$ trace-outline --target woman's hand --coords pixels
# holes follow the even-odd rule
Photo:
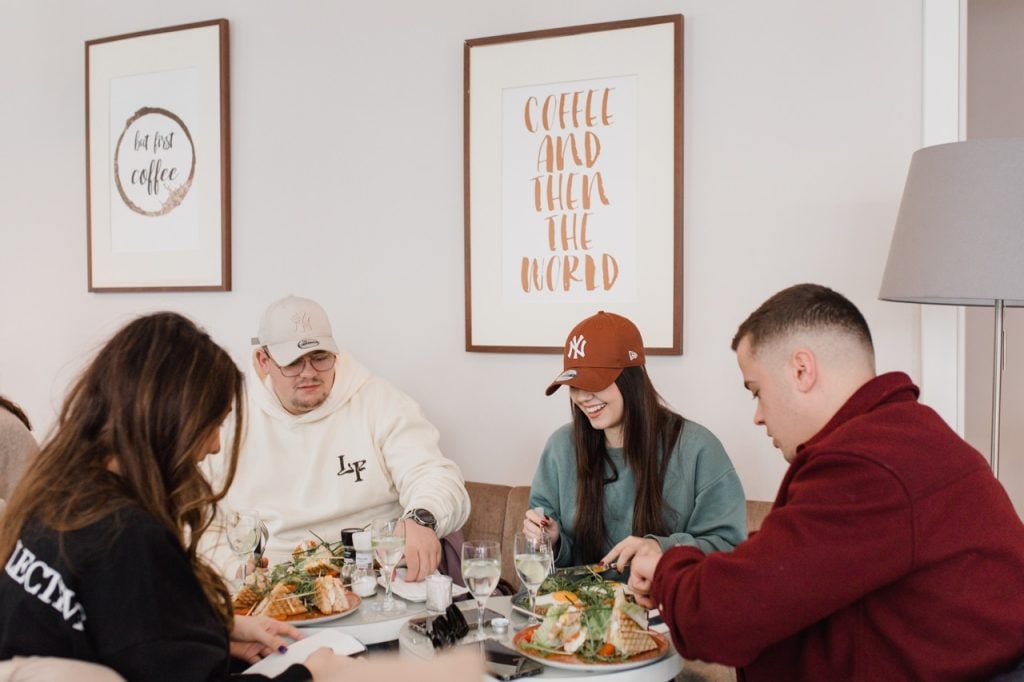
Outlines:
[[[557,553],[557,549],[560,538],[560,531],[559,524],[555,520],[544,514],[541,507],[526,510],[523,526],[523,533],[533,538],[545,537],[551,547],[553,552]]]
[[[284,637],[296,640],[303,638],[302,633],[293,625],[262,616],[235,616],[234,627],[230,634],[230,654],[234,657],[253,664],[275,651],[282,653],[287,650],[287,642]]]
[[[634,536],[629,536],[616,544],[601,560],[600,563],[607,566],[611,566],[621,573],[628,567],[637,555],[653,555],[659,558],[662,553],[661,546],[656,540]]]

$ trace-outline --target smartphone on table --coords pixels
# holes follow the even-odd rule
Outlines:
[[[543,669],[543,665],[513,650],[494,640],[488,639],[481,643],[485,659],[485,673],[499,680],[513,680],[539,674]]]

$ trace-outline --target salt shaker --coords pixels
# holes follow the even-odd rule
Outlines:
[[[373,563],[373,554],[371,540],[371,535],[369,531],[361,531],[353,533],[353,544],[355,552],[355,568],[352,579],[352,590],[361,597],[366,597],[375,595],[377,585]]]

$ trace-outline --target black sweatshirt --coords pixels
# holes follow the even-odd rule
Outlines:
[[[63,534],[63,544],[57,532],[30,521],[0,575],[0,660],[21,655],[51,656],[89,661],[111,667],[128,680],[181,682],[219,680],[269,680],[263,675],[229,676],[228,634],[206,598],[183,549],[173,534],[140,508],[132,507],[120,510],[87,527]],[[312,678],[305,666],[295,665],[273,679],[282,682],[301,682]]]

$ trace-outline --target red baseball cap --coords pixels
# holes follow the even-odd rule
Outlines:
[[[576,325],[567,337],[564,350],[563,372],[546,388],[545,395],[551,395],[563,384],[589,391],[600,391],[611,385],[625,367],[645,365],[644,345],[640,332],[630,320],[617,314],[601,311]]]

